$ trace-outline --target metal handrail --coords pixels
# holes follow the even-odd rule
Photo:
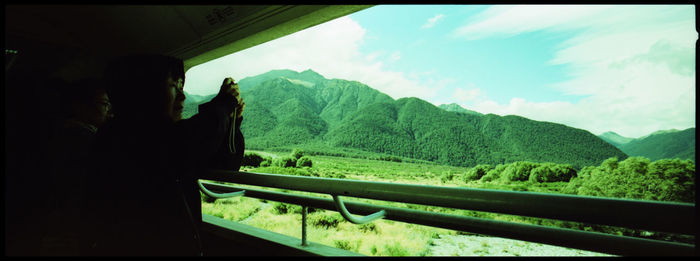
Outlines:
[[[655,240],[570,229],[516,223],[480,218],[439,213],[386,206],[377,206],[370,204],[347,201],[343,203],[356,213],[367,214],[383,210],[385,219],[456,230],[514,239],[593,251],[618,255],[633,256],[663,255],[668,256],[682,255],[686,256],[695,254],[695,245]],[[317,197],[249,188],[246,188],[246,196],[250,197],[301,205],[320,209],[337,210],[334,200]],[[206,186],[219,191],[236,191],[244,188],[229,185],[203,182]]]
[[[693,234],[695,226],[695,205],[686,203],[665,202],[554,194],[455,187],[445,187],[340,179],[311,177],[216,170],[210,170],[201,178],[210,180],[319,193],[425,205],[535,217],[563,220],[682,234]]]

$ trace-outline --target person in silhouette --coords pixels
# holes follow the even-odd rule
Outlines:
[[[80,217],[80,210],[82,206],[85,176],[85,169],[88,164],[88,155],[96,132],[109,118],[113,116],[110,110],[111,105],[102,82],[96,79],[85,79],[73,84],[64,86],[59,97],[60,105],[63,109],[63,117],[59,117],[48,144],[48,155],[47,159],[49,170],[47,171],[50,176],[50,197],[48,197],[44,231],[40,252],[41,255],[78,255],[80,247],[79,236],[76,232],[76,228],[81,226]]]
[[[230,78],[225,79],[218,94],[210,102],[200,105],[198,114],[188,119],[182,120],[185,78],[183,61],[172,57],[157,55],[132,55],[119,58],[108,65],[104,77],[107,92],[111,100],[115,117],[98,131],[91,155],[93,164],[87,187],[85,251],[88,255],[203,255],[199,230],[201,222],[201,202],[197,180],[203,177],[206,168],[217,168],[237,171],[240,167],[244,149],[244,140],[240,130],[244,105],[235,82]]]

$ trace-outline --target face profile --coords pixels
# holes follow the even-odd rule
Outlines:
[[[166,80],[166,86],[165,109],[169,117],[174,123],[182,119],[182,114],[184,106],[185,95],[184,94],[184,81],[181,77],[176,80],[169,76]]]
[[[101,92],[96,98],[96,100],[94,104],[95,106],[94,110],[89,111],[92,112],[89,118],[90,123],[99,128],[108,120],[113,117],[111,110],[111,104],[109,98],[105,92]]]

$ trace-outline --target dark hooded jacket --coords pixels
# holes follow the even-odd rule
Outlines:
[[[145,99],[139,106],[117,107],[120,97],[123,105],[127,99],[139,101],[135,98],[109,93],[115,107],[115,117],[98,131],[90,157],[93,164],[87,174],[85,216],[84,253],[88,255],[125,255],[132,256],[155,255],[201,255],[201,245],[199,229],[201,222],[201,201],[197,181],[206,169],[217,168],[237,171],[240,166],[244,149],[244,140],[240,130],[241,118],[235,123],[235,154],[229,151],[231,124],[230,114],[237,105],[235,98],[227,95],[218,95],[209,102],[199,106],[199,113],[191,118],[174,123],[170,120],[140,114],[133,108],[145,108],[151,111]],[[145,69],[157,67],[153,65],[144,66]]]

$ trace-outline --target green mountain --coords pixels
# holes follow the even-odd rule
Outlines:
[[[473,166],[477,164],[497,164],[525,160],[530,161],[564,163],[579,167],[599,164],[607,158],[616,156],[621,160],[627,157],[623,152],[587,131],[553,123],[536,121],[517,116],[486,115],[449,111],[417,98],[404,98],[396,100],[362,83],[337,79],[327,79],[310,69],[300,73],[289,70],[276,70],[238,81],[243,98],[246,102],[245,120],[241,127],[246,139],[246,147],[260,149],[302,147],[311,144],[315,148],[360,150],[459,166]]]
[[[653,161],[661,159],[670,158],[690,159],[695,161],[695,128],[690,128],[681,131],[675,130],[670,130],[658,131],[651,134],[631,141],[621,146],[621,150],[630,156],[643,156],[648,158]]]
[[[452,104],[442,104],[437,107],[447,111],[451,111],[456,112],[469,114],[480,115],[484,115],[478,112],[466,109],[459,105],[455,103],[450,103]]]
[[[602,134],[598,136],[598,137],[611,144],[618,148],[621,148],[621,146],[628,143],[633,140],[635,139],[633,138],[624,137],[614,132],[610,131]]]
[[[266,73],[252,77],[245,78],[238,81],[239,87],[242,93],[245,91],[257,86],[262,83],[266,81],[278,78],[286,78],[300,85],[310,87],[309,85],[313,85],[319,82],[322,82],[328,80],[319,74],[311,70],[307,70],[300,73],[295,71],[289,70],[273,70]]]
[[[671,129],[667,130],[659,130],[647,135],[638,138],[636,139],[640,139],[640,140],[651,136],[654,135],[661,134],[665,134],[678,132],[681,130],[674,129]]]
[[[214,94],[205,96],[193,94],[187,93],[189,92],[184,91],[185,97],[184,105],[183,110],[183,119],[189,118],[198,113],[198,105],[210,101],[217,94]]]

